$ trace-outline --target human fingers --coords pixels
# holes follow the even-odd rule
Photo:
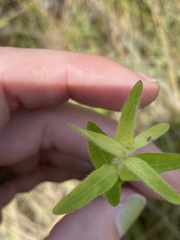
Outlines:
[[[141,78],[144,84],[144,89],[142,97],[142,106],[149,104],[157,95],[158,91],[158,87],[156,83],[148,81],[143,77],[123,66],[105,58],[94,55],[79,53],[74,53],[51,50],[8,48],[1,47],[0,52],[0,128],[7,122],[10,117],[10,112],[22,106],[28,109],[32,109],[40,107],[50,107],[58,105],[65,102],[70,98],[81,103],[95,107],[100,107],[115,110],[120,110],[129,92],[135,83]]]
[[[141,195],[135,192],[130,189],[125,187],[122,192],[121,203],[117,207],[113,207],[109,205],[105,199],[101,197],[96,199],[89,204],[82,208],[72,213],[67,215],[54,226],[46,240],[53,240],[64,239],[69,240],[78,239],[89,240],[93,239],[104,240],[118,240],[122,237],[137,218],[142,211],[146,203],[146,199]]]
[[[89,120],[99,123],[102,127],[109,123],[109,128],[107,132],[112,135],[114,131],[115,122],[100,114],[88,109],[86,109],[76,105],[66,103],[58,107],[49,109],[43,108],[36,110],[32,110],[20,109],[12,114],[11,118],[7,125],[1,130],[0,139],[0,151],[1,155],[0,164],[2,166],[10,166],[16,163],[26,163],[22,166],[17,165],[17,170],[20,169],[23,173],[27,164],[29,171],[36,166],[36,162],[39,161],[43,163],[49,161],[50,156],[55,156],[56,152],[69,156],[73,156],[82,161],[89,161],[87,146],[85,139],[71,129],[68,125],[68,123],[73,123],[84,128]],[[30,164],[29,166],[27,159],[31,158]],[[37,160],[34,161],[35,157]]]

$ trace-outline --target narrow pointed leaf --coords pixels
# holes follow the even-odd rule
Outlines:
[[[117,170],[112,166],[107,165],[103,165],[103,166],[93,172],[83,181],[71,192],[57,204],[53,210],[54,214],[61,214],[68,213],[77,209],[83,206],[88,203],[93,199],[109,190],[117,181],[118,179]]]
[[[101,167],[104,164],[111,164],[114,157],[114,155],[106,151],[99,147],[95,144],[92,141],[88,140],[89,154],[90,152],[91,159],[96,169],[97,168]],[[91,131],[105,135],[106,135],[96,124],[92,122],[88,122],[87,126],[87,130]]]
[[[133,148],[133,142],[135,126],[136,117],[139,103],[142,92],[142,87],[143,89],[142,82],[140,81],[138,81],[135,85],[130,93],[130,94],[127,101],[126,102],[122,111],[121,117],[119,122],[118,129],[115,136],[115,140],[117,141],[124,146],[131,149]]]
[[[169,127],[169,124],[163,123],[156,125],[141,133],[137,136],[135,137],[134,142],[134,148],[137,149],[138,149],[146,145],[155,140],[168,131]]]
[[[121,182],[119,178],[117,182],[116,182],[112,188],[111,188],[104,194],[109,203],[113,206],[117,206],[118,205],[120,201],[121,188],[122,180]]]
[[[105,151],[101,148],[100,148],[95,144],[92,141],[88,140],[89,154],[90,152],[91,159],[96,169],[97,168],[101,167],[104,164],[111,164],[114,157],[114,155],[110,153]],[[111,189],[110,189],[104,194],[108,201],[111,205],[115,206],[119,203],[120,199],[120,186],[121,184],[119,179]],[[92,122],[88,122],[87,126],[87,130],[88,130],[106,135],[96,124]]]
[[[116,156],[124,156],[125,154],[126,149],[118,143],[118,142],[111,138],[107,136],[103,135],[99,133],[97,133],[90,131],[84,130],[76,126],[71,124],[70,127],[81,134],[86,137],[99,147],[108,152]]]
[[[140,153],[133,156],[141,159],[144,161],[158,173],[166,172],[168,171],[175,170],[180,168],[180,154],[164,153]]]
[[[124,164],[124,167],[128,169],[130,171],[141,180],[146,184],[153,190],[156,192],[168,201],[175,204],[180,204],[180,194],[178,193],[160,177],[147,163],[142,160],[138,158],[132,158],[134,157],[126,159],[126,160]]]

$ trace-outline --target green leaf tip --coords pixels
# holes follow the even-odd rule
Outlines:
[[[138,81],[135,85],[131,91],[127,100],[123,108],[117,131],[114,139],[124,146],[130,149],[134,148],[133,147],[133,143],[135,128],[136,117],[140,100],[142,93],[143,85],[141,81]]]
[[[146,130],[135,137],[134,142],[134,149],[138,149],[144,146],[145,146],[151,142],[157,139],[161,136],[168,131],[169,127],[169,124],[165,123],[160,123],[162,124],[158,124]]]
[[[104,195],[108,201],[112,206],[117,206],[119,203],[120,202],[121,188],[122,181],[119,178],[118,180]]]

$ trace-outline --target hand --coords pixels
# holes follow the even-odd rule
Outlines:
[[[10,180],[0,187],[0,204],[1,208],[10,201],[17,192],[22,192],[30,190],[39,183],[43,181],[55,181],[60,182],[68,179],[75,178],[80,179],[85,177],[92,169],[92,165],[89,158],[85,139],[74,132],[67,126],[67,123],[72,123],[85,128],[87,121],[91,120],[97,123],[101,128],[106,130],[109,135],[113,135],[116,128],[115,122],[90,110],[73,105],[65,102],[71,99],[86,105],[114,110],[120,110],[129,92],[135,83],[139,79],[143,80],[144,88],[141,104],[143,106],[147,105],[154,100],[158,92],[158,86],[153,82],[148,81],[143,77],[116,63],[104,58],[93,55],[46,50],[42,50],[7,48],[0,48],[0,151],[1,157],[0,162],[0,166],[5,166],[11,175]],[[58,235],[64,239],[74,239],[75,234],[80,239],[92,239],[93,237],[97,239],[118,239],[117,231],[113,222],[113,215],[117,209],[109,206],[101,197],[81,210],[67,216],[55,227],[48,239],[59,239]],[[144,194],[152,196],[151,192],[137,184],[132,187]],[[123,198],[126,199],[134,192],[129,188],[125,188],[123,192]],[[175,179],[171,180],[171,174],[166,174],[171,184],[175,186]],[[99,229],[101,236],[97,237],[98,228],[104,228],[103,234]],[[147,151],[157,150],[155,146],[151,145]],[[93,223],[89,220],[92,213],[99,217],[93,217]],[[69,225],[76,223],[75,228],[70,231]],[[88,228],[83,228],[83,222],[89,223]],[[107,215],[112,217],[102,218]]]

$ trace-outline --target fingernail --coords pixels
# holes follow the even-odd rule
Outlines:
[[[138,74],[144,78],[146,80],[152,82],[157,82],[157,80],[156,79],[149,76],[145,74],[138,72]]]
[[[120,237],[122,237],[127,231],[139,216],[140,214],[143,210],[146,204],[146,200],[145,197],[139,194],[132,194],[128,196],[119,206],[115,216],[115,221],[116,227]]]

